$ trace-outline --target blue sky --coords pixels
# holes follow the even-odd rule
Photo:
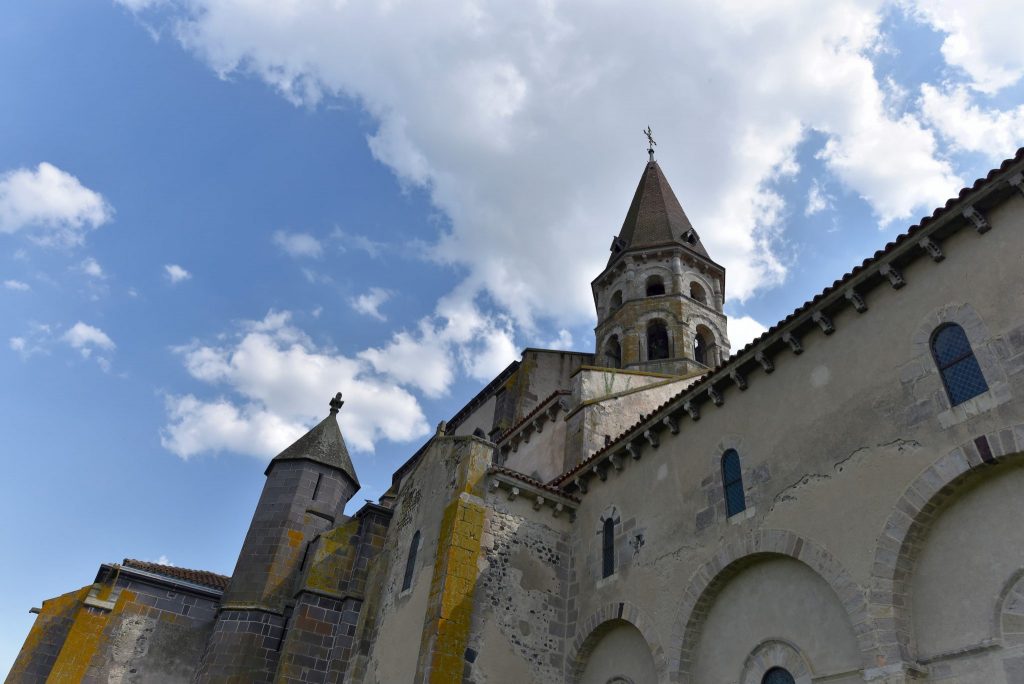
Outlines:
[[[752,11],[743,4],[654,3],[641,18],[629,4],[524,3],[513,11],[497,3],[253,3],[217,0],[17,1],[0,4],[0,338],[0,420],[6,465],[0,496],[8,554],[0,616],[0,670],[10,666],[40,600],[89,583],[100,563],[131,557],[230,573],[263,481],[264,461],[325,415],[333,391],[344,391],[343,427],[364,487],[356,501],[381,495],[395,467],[526,345],[592,350],[593,315],[588,281],[599,272],[646,160],[643,126],[654,127],[660,163],[714,258],[726,265],[732,347],[740,347],[1024,143],[1024,50],[1001,3],[877,2],[795,3]]]

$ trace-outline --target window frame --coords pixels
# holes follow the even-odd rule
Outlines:
[[[934,329],[929,341],[929,348],[933,361],[941,379],[946,395],[952,408],[989,391],[989,386],[966,332],[962,326],[954,322],[945,322]],[[962,364],[973,360],[973,369],[977,371],[977,379],[980,380],[981,389],[968,396],[960,396],[968,390],[959,390],[957,385],[951,386],[948,375],[953,369]],[[957,356],[950,359],[942,359],[937,346],[940,336],[947,331],[958,332],[962,339],[965,350]]]
[[[401,591],[404,592],[411,589],[415,572],[415,567],[421,539],[420,531],[416,529],[409,546]]]
[[[723,493],[725,499],[727,518],[743,512],[747,509],[742,473],[742,462],[738,451],[732,447],[724,451],[720,459]],[[738,495],[738,503],[739,507],[734,510],[732,501],[730,497],[730,491],[736,491]],[[731,479],[727,466],[735,460],[735,477]]]
[[[615,522],[613,518],[609,517],[603,521],[602,534],[602,580],[614,575],[616,571],[616,563],[614,543],[615,532],[614,530]]]

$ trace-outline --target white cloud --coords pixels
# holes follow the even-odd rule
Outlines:
[[[434,314],[421,320],[415,331],[399,331],[384,347],[367,349],[359,353],[359,357],[371,363],[375,370],[386,375],[395,382],[418,389],[430,397],[444,396],[460,370],[476,380],[490,380],[518,356],[511,321],[502,316],[488,316],[474,303],[471,288],[460,288],[440,301]]]
[[[385,321],[387,317],[379,311],[379,307],[390,299],[392,295],[390,291],[377,287],[373,287],[367,292],[350,299],[350,304],[354,310],[362,314],[370,316],[380,321]]]
[[[116,346],[109,336],[100,329],[79,321],[61,336],[65,342],[81,352],[83,356],[88,357],[93,349],[113,350]]]
[[[12,279],[3,281],[3,286],[7,289],[17,291],[27,291],[31,289],[30,285],[24,282]]]
[[[950,140],[957,149],[985,154],[993,161],[1001,160],[1024,143],[1024,104],[1008,110],[984,109],[974,102],[967,88],[959,86],[942,90],[925,83],[921,89],[921,106],[924,117],[946,138]]]
[[[750,316],[730,316],[728,319],[728,334],[731,347],[731,353],[738,352],[748,344],[766,331],[768,328]]]
[[[543,348],[563,350],[572,350],[574,341],[573,337],[570,331],[564,328],[559,330],[558,336],[543,343]]]
[[[1020,40],[1019,22],[1020,4],[1015,0],[986,0],[982,2],[965,2],[961,0],[906,0],[916,17],[946,35],[941,49],[946,62],[965,71],[972,80],[971,86],[978,91],[991,94],[1016,83],[1024,76],[1024,41]]]
[[[85,274],[91,277],[99,279],[103,279],[105,274],[100,264],[92,257],[88,257],[81,263],[80,267]]]
[[[348,445],[356,451],[373,451],[375,442],[381,439],[404,442],[418,438],[430,432],[416,397],[374,374],[369,364],[317,346],[302,331],[290,324],[290,312],[271,312],[263,320],[244,323],[239,333],[213,345],[194,344],[178,350],[190,375],[203,383],[226,390],[232,395],[206,400],[190,394],[167,397],[168,422],[161,434],[163,446],[184,459],[206,452],[229,451],[265,458],[273,457],[327,414],[327,401],[336,391],[343,390],[347,404],[339,416]]]
[[[75,245],[83,242],[85,230],[97,228],[111,219],[113,211],[102,195],[82,185],[78,178],[46,162],[41,162],[36,169],[19,168],[0,175],[0,233],[12,233],[25,229],[32,229],[35,240],[45,245]]]
[[[11,350],[18,352],[23,352],[26,350],[27,342],[25,338],[21,337],[11,337],[9,340],[9,346]]]
[[[650,122],[658,138],[661,163],[713,257],[729,268],[730,298],[742,299],[785,278],[785,268],[778,252],[784,201],[770,186],[778,177],[796,172],[794,153],[809,129],[818,130],[829,140],[820,156],[842,184],[868,201],[882,223],[906,218],[945,199],[962,184],[938,153],[933,136],[913,115],[893,113],[886,100],[892,89],[878,81],[871,60],[879,46],[879,25],[888,6],[881,0],[797,1],[785,3],[660,3],[646,8],[643,22],[630,3],[593,5],[582,0],[559,3],[342,3],[326,0],[297,3],[239,3],[232,0],[180,0],[171,11],[179,40],[222,76],[242,71],[257,75],[294,103],[314,104],[332,95],[356,99],[378,124],[369,148],[404,183],[423,187],[450,221],[430,251],[436,260],[468,269],[466,287],[485,292],[530,333],[535,315],[553,317],[572,325],[592,320],[593,306],[587,284],[603,268],[610,236],[617,231],[646,158],[639,130]]]
[[[809,188],[807,202],[804,212],[804,216],[811,216],[832,207],[832,198],[823,189],[818,181],[814,180]]]
[[[175,565],[166,555],[162,554],[156,561],[151,561],[159,565],[174,567]],[[121,0],[122,2],[125,0]]]
[[[192,274],[178,264],[168,264],[164,266],[165,273],[173,285],[192,278]]]
[[[291,233],[283,231],[276,231],[273,235],[273,241],[292,257],[303,257],[318,258],[322,255],[323,249],[319,240],[313,236],[307,233]]]

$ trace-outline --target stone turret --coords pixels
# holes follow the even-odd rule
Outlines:
[[[309,544],[322,532],[335,526],[342,516],[346,504],[360,487],[337,420],[337,414],[343,403],[339,392],[330,403],[330,415],[272,460],[266,470],[266,482],[229,584],[224,594],[216,625],[198,675],[197,681],[268,681],[273,677]]]
[[[598,322],[595,330],[597,363],[608,367],[680,375],[703,371],[714,366],[729,355],[729,347],[724,310],[725,269],[711,259],[650,150],[651,158],[644,170],[621,229],[611,244],[611,254],[606,268],[592,283]]]

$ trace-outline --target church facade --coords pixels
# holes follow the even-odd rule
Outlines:
[[[594,353],[527,349],[401,466],[380,501],[343,513],[360,485],[336,419],[342,396],[332,399],[326,419],[268,464],[266,484],[231,578],[130,560],[101,566],[94,583],[45,602],[7,681],[358,682],[649,684],[913,683],[1024,684],[1024,206],[1024,149],[741,349],[731,353],[724,305],[726,273],[708,254],[652,154],[605,267],[592,283],[597,319]]]

